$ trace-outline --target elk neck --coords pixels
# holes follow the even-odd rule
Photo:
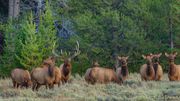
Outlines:
[[[159,62],[155,62],[153,65],[154,70],[155,74],[155,76],[156,76],[158,68]]]
[[[127,76],[128,74],[128,69],[127,65],[123,65],[121,68],[121,72],[122,76]]]
[[[171,75],[175,74],[176,70],[175,64],[174,61],[171,61],[169,64],[169,74]]]
[[[64,63],[63,68],[63,72],[65,77],[66,76],[70,73],[71,65],[70,63]]]
[[[152,62],[147,62],[147,66],[146,73],[149,77],[152,73],[153,69],[153,67],[152,69],[153,65]]]
[[[49,64],[47,64],[48,66],[48,73],[50,77],[53,77],[54,75],[54,67]]]

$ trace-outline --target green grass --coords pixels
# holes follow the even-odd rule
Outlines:
[[[140,80],[140,75],[138,74],[130,74],[130,75],[127,81],[122,85],[114,84],[115,83],[105,84],[100,84],[90,85],[85,82],[84,77],[77,75],[73,76],[75,77],[71,77],[71,82],[67,84],[57,87],[57,84],[54,89],[48,90],[44,88],[46,87],[41,87],[38,91],[32,92],[31,88],[27,89],[16,89],[12,88],[12,84],[11,79],[7,78],[8,79],[1,79],[0,82],[0,101],[51,101],[49,100],[58,101],[109,101],[164,101],[164,99],[163,94],[167,94],[170,97],[166,97],[167,101],[180,101],[180,97],[173,97],[169,95],[178,95],[180,95],[180,82],[170,82],[168,79],[166,73],[164,76],[162,81],[151,81],[145,82]]]

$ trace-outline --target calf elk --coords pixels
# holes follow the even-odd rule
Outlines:
[[[180,65],[176,65],[174,62],[176,55],[177,57],[177,52],[173,53],[170,54],[166,53],[165,52],[165,56],[169,59],[169,69],[168,76],[170,81],[179,81],[180,79]]]
[[[142,56],[146,61],[147,59],[147,63],[141,66],[140,71],[141,79],[146,81],[149,80],[154,80],[155,76],[154,67],[153,69],[153,64],[152,60],[153,56],[154,55],[150,54],[145,56],[143,54]]]

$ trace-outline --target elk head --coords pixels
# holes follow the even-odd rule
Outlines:
[[[160,54],[155,54],[153,55],[154,61],[154,62],[158,63],[156,62],[159,62],[159,58],[161,57],[162,53],[158,53]]]
[[[55,64],[55,57],[53,56],[51,56],[49,57],[43,61],[43,64],[48,64],[52,66],[56,65]]]
[[[95,61],[92,63],[92,67],[99,67],[100,66],[98,62],[99,61]]]
[[[122,57],[118,56],[118,59],[121,64],[121,66],[127,66],[127,61],[129,56],[125,57]]]
[[[176,52],[172,53],[169,53],[171,54],[165,53],[165,55],[169,60],[169,62],[174,62],[175,58],[176,57],[178,53]]]
[[[152,62],[153,56],[153,54],[149,53],[151,54],[146,55],[142,55],[142,56],[146,61],[147,59],[147,63],[149,66]]]

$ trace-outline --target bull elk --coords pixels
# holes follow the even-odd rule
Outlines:
[[[163,53],[158,53],[160,54],[153,54],[153,58],[154,58],[153,64],[155,75],[155,80],[159,81],[160,80],[162,79],[163,74],[163,70],[161,64],[160,66],[160,62],[159,59],[162,54]]]
[[[169,68],[168,77],[170,81],[179,81],[180,79],[180,65],[176,65],[174,62],[176,55],[177,57],[177,52],[173,53],[170,54],[166,53],[165,52],[165,56],[169,59]]]
[[[153,54],[151,54],[144,56],[143,54],[142,57],[146,60],[147,60],[146,64],[143,64],[140,69],[140,71],[141,79],[146,81],[149,80],[154,80],[155,76],[155,74],[152,60],[153,58]]]
[[[24,87],[25,85],[26,88],[30,86],[31,86],[32,82],[31,83],[31,78],[30,74],[28,70],[18,69],[20,68],[16,68],[12,70],[11,73],[11,78],[13,83],[13,87],[16,88],[20,87],[18,86]]]
[[[31,73],[32,80],[33,84],[32,90],[36,90],[34,89],[38,90],[41,85],[44,85],[50,87],[48,88],[53,88],[53,86],[55,78],[55,67],[54,69],[55,63],[55,59],[54,57],[50,57],[43,61],[43,64],[39,67],[33,69]]]
[[[64,60],[63,64],[61,64],[59,68],[60,68],[61,74],[61,79],[62,83],[66,83],[69,79],[71,74],[72,67],[71,62],[71,60],[80,54],[79,46],[79,42],[77,40],[77,45],[75,49],[76,49],[75,53],[67,58],[64,57],[59,55],[56,53],[55,52],[53,49],[53,54],[58,57],[62,57],[60,58]],[[63,53],[61,50],[61,55],[63,55]]]
[[[122,80],[124,81],[128,78],[129,72],[128,73],[128,68],[127,64],[128,56],[126,57],[121,57],[117,56],[119,57],[117,58],[120,63],[121,63],[121,67],[119,68],[115,68],[118,70],[116,70],[118,75],[121,76]]]

